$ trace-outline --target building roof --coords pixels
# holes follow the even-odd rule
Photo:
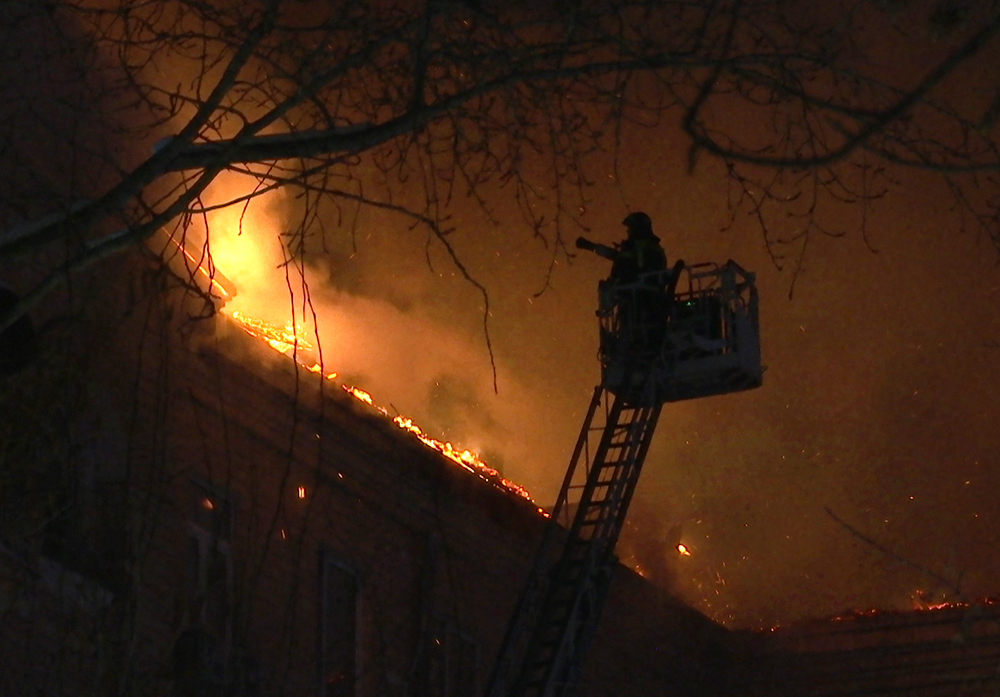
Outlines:
[[[839,695],[917,695],[924,697],[995,694],[1000,685],[1000,605],[989,602],[970,605],[951,605],[907,612],[866,612],[757,633],[743,633],[741,654],[734,679],[744,687],[746,695],[833,697]]]

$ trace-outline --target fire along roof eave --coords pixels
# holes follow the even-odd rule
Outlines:
[[[537,529],[546,520],[534,502],[479,473],[470,470],[423,443],[415,436],[398,426],[388,417],[344,391],[339,383],[327,379],[302,367],[286,356],[270,350],[261,343],[233,326],[220,343],[219,353],[222,358],[239,366],[298,402],[299,406],[343,429],[350,425],[350,437],[361,441],[365,447],[378,451],[400,451],[406,454],[406,464],[437,480],[437,484],[463,493],[463,497],[493,512],[509,526]]]
[[[338,389],[330,391],[327,395],[329,403],[345,410],[352,417],[369,425],[382,443],[369,441],[370,445],[387,449],[398,448],[397,453],[405,459],[405,464],[429,478],[438,489],[448,492],[466,503],[491,512],[508,527],[525,527],[529,529],[539,530],[546,520],[534,502],[458,464],[440,452],[425,445],[413,435],[395,425],[392,421],[364,403]]]
[[[743,630],[739,632],[747,641],[778,651],[803,651],[826,650],[826,644],[848,639],[859,648],[871,644],[904,644],[914,642],[910,635],[942,631],[950,636],[954,633],[948,628],[983,623],[995,625],[1000,618],[1000,603],[995,599],[985,599],[977,603],[950,605],[905,611],[895,610],[871,610],[822,619],[808,620],[789,625],[759,630]]]

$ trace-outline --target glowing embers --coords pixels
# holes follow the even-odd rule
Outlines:
[[[473,452],[456,448],[449,442],[444,442],[433,438],[424,433],[421,428],[408,417],[397,415],[391,419],[398,427],[412,434],[425,445],[437,451],[469,471],[494,484],[498,484],[518,495],[532,501],[530,494],[522,487],[502,477],[498,471],[490,467]],[[389,417],[388,411],[384,408],[376,405],[370,394],[356,387],[342,385],[342,389],[359,400],[371,406],[384,416]],[[548,515],[539,507],[537,511],[543,515]]]
[[[676,547],[678,554],[682,556],[691,556],[691,552],[687,546],[679,542]]]
[[[295,326],[291,324],[280,327],[237,311],[229,312],[222,310],[236,322],[244,332],[256,338],[264,340],[275,350],[296,360],[303,367],[313,373],[322,374],[324,368],[317,362],[313,361],[311,365],[307,365],[302,359],[314,352],[315,346],[299,332]],[[324,376],[331,380],[337,377],[337,373],[331,372]]]
[[[370,394],[358,388],[346,385],[342,385],[342,387],[345,391],[353,396],[360,401],[375,407],[373,399]],[[379,407],[376,408],[384,415],[387,415],[387,411]]]
[[[290,356],[297,351],[310,351],[314,349],[313,345],[295,331],[295,327],[291,323],[282,328],[254,317],[250,317],[238,311],[232,311],[230,315],[246,333],[265,341],[275,350]]]

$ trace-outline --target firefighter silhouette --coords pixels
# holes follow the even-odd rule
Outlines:
[[[616,318],[617,337],[605,337],[608,342],[614,341],[617,349],[646,354],[659,350],[663,341],[670,312],[676,283],[685,262],[678,260],[671,273],[667,273],[667,258],[658,238],[653,232],[651,218],[643,212],[632,212],[622,221],[628,231],[626,239],[612,247],[592,242],[581,237],[576,242],[576,247],[588,250],[612,261],[612,269],[608,281],[601,284],[612,293],[610,298]]]
[[[614,254],[611,276],[612,281],[620,285],[630,284],[638,282],[642,274],[667,270],[667,259],[658,237],[653,233],[651,218],[643,212],[633,212],[624,218],[623,223],[627,229],[627,238],[618,247]]]
[[[627,237],[618,247],[612,266],[611,281],[618,289],[618,306],[620,331],[631,350],[641,353],[655,352],[663,342],[668,304],[665,285],[665,271],[667,267],[667,258],[658,238],[653,232],[651,218],[643,212],[633,212],[624,218],[623,223],[627,230]]]

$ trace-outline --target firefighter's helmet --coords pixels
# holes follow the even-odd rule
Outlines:
[[[652,229],[652,223],[650,218],[646,213],[637,211],[627,215],[622,222],[627,227],[629,236],[650,236],[653,234]]]

